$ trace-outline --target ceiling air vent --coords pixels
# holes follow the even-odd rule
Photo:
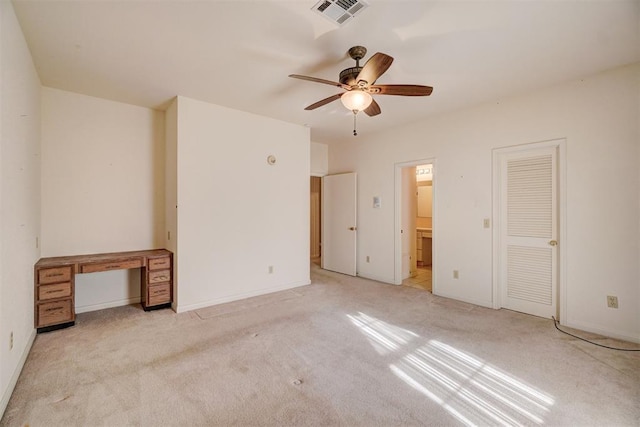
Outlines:
[[[315,11],[331,21],[341,26],[350,21],[354,17],[369,5],[363,0],[321,0],[311,9]]]

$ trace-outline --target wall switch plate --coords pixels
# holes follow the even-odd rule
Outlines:
[[[618,308],[618,300],[617,296],[607,296],[607,306],[610,308]]]
[[[489,218],[486,218],[483,220],[483,224],[484,228],[490,228],[490,220]]]
[[[274,269],[274,267],[272,266],[268,266],[268,273],[271,274],[273,273]]]
[[[454,279],[458,279],[459,277],[459,271],[457,270],[453,270],[453,277]]]
[[[14,341],[14,335],[13,331],[11,331],[10,336],[10,348],[8,349],[12,350],[13,349]]]
[[[370,256],[366,256],[366,262],[369,263],[370,261]]]

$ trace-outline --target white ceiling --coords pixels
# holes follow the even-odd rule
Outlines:
[[[318,0],[192,1],[181,0],[113,1],[79,0],[14,0],[14,6],[43,85],[147,107],[163,109],[176,94],[311,127],[312,141],[329,143],[352,137],[352,114],[337,101],[310,112],[302,110],[308,105],[342,90],[331,86],[287,78],[292,72],[337,81],[340,70],[355,65],[346,52],[353,45],[364,45],[369,51],[367,58],[378,50],[396,58],[390,69],[378,80],[378,84],[421,84],[435,87],[431,97],[376,96],[383,113],[373,118],[358,114],[358,132],[363,136],[440,113],[527,92],[640,60],[640,0],[562,1],[430,1],[368,0],[369,7],[347,25],[339,28],[310,9]]]

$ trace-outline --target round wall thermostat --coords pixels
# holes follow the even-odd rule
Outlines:
[[[276,157],[273,155],[269,155],[267,158],[267,163],[270,165],[274,165],[276,162]]]

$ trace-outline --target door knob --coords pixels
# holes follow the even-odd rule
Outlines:
[[[356,229],[356,227],[349,227],[350,232],[351,231],[355,231]]]
[[[552,246],[557,246],[558,244],[559,243],[555,240],[551,240],[550,242],[549,240],[549,245]]]

